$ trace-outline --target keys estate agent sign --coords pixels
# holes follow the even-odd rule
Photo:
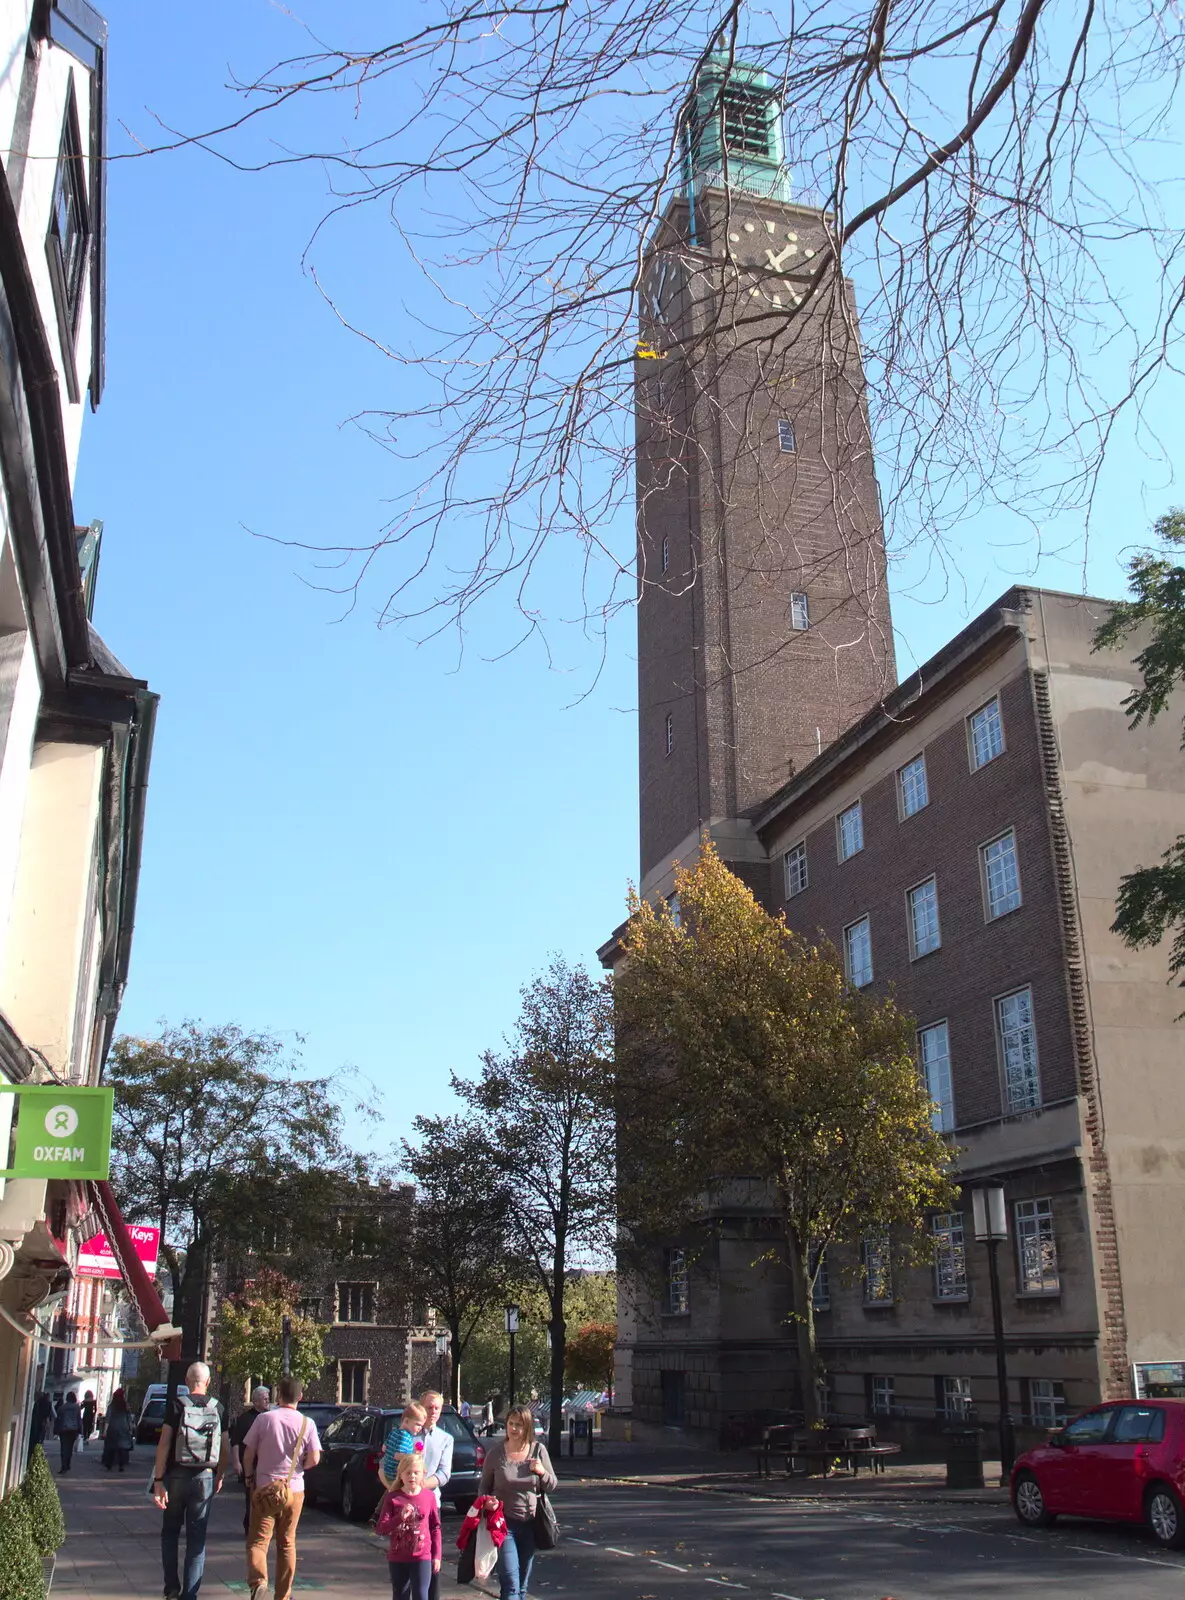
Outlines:
[[[47,1085],[32,1086],[0,1084],[0,1176],[30,1178],[63,1177],[101,1179],[109,1178],[114,1089]],[[14,1109],[16,1114],[15,1145],[10,1158],[9,1130]]]
[[[118,1280],[122,1279],[123,1274],[106,1236],[100,1232],[81,1245],[75,1271],[77,1276]],[[149,1276],[154,1276],[158,1266],[159,1244],[159,1231],[157,1227],[138,1224],[128,1224],[128,1231],[137,1255]]]

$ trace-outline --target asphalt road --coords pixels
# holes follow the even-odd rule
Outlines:
[[[767,1500],[703,1491],[679,1491],[564,1482],[556,1501],[565,1536],[560,1549],[537,1559],[532,1594],[586,1600],[693,1600],[731,1592],[763,1600],[1031,1600],[1063,1595],[1081,1600],[1180,1600],[1185,1588],[1185,1556],[1163,1551],[1143,1530],[1069,1520],[1042,1532],[1025,1532],[1004,1507],[910,1503],[818,1504]]]

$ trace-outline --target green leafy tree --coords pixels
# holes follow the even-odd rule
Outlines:
[[[617,1336],[617,1322],[584,1323],[569,1344],[565,1354],[565,1369],[568,1382],[577,1387],[610,1391],[612,1386],[615,1347]]]
[[[478,1320],[468,1342],[462,1388],[465,1397],[473,1401],[482,1402],[508,1393],[509,1363],[509,1344],[504,1322],[504,1304],[516,1304],[521,1312],[515,1345],[516,1390],[519,1397],[533,1398],[548,1393],[551,1365],[547,1334],[548,1302],[537,1284],[521,1283],[508,1286],[504,1300],[484,1311]]]
[[[29,1502],[19,1489],[9,1494],[0,1504],[0,1600],[45,1600],[46,1586],[42,1556],[36,1541]]]
[[[463,1364],[469,1343],[487,1311],[506,1302],[510,1286],[521,1279],[524,1266],[516,1251],[511,1219],[512,1191],[504,1176],[490,1165],[488,1138],[477,1120],[454,1115],[443,1117],[417,1117],[413,1124],[419,1142],[403,1141],[403,1165],[415,1180],[417,1192],[409,1247],[408,1275],[419,1297],[429,1302],[449,1328],[451,1363],[450,1387],[453,1404],[460,1404]]]
[[[325,1365],[321,1329],[315,1320],[299,1312],[300,1286],[274,1270],[263,1268],[249,1288],[226,1298],[219,1316],[218,1363],[225,1376],[248,1381],[256,1377],[272,1388],[283,1374],[283,1317],[290,1317],[290,1373],[305,1386],[319,1377]]]
[[[594,1264],[609,1253],[615,1233],[615,1150],[611,1004],[607,985],[556,956],[545,971],[524,988],[516,1029],[506,1053],[487,1052],[477,1081],[453,1078],[453,1088],[486,1129],[490,1166],[510,1187],[514,1247],[547,1302],[550,1337],[550,1446],[559,1449],[566,1338],[566,1298],[574,1268]]]
[[[312,1259],[330,1245],[342,1185],[366,1175],[366,1163],[349,1149],[344,1137],[340,1081],[302,1078],[276,1038],[248,1033],[234,1025],[211,1029],[189,1021],[151,1041],[123,1036],[113,1046],[105,1078],[115,1089],[112,1178],[128,1219],[156,1223],[161,1231],[161,1255],[174,1290],[173,1322],[183,1329],[183,1362],[201,1354],[208,1274],[213,1258],[226,1252],[254,1247],[261,1233],[282,1218],[301,1218],[293,1239]]]
[[[723,865],[705,836],[695,865],[675,871],[679,914],[634,898],[625,940],[625,959],[613,984],[618,1018],[618,1069],[624,1099],[620,1109],[622,1222],[641,1247],[705,1214],[705,1194],[739,1178],[759,1181],[770,1192],[780,1225],[780,1252],[789,1277],[804,1409],[810,1421],[817,1420],[815,1329],[811,1293],[824,1250],[856,1241],[870,1228],[890,1228],[900,1252],[923,1245],[926,1211],[951,1206],[950,1150],[932,1127],[932,1107],[914,1061],[914,1023],[892,1003],[849,989],[833,949],[807,942],[762,908],[744,884]]]
[[[1117,603],[1094,637],[1095,650],[1120,648],[1137,628],[1148,629],[1147,642],[1134,659],[1143,683],[1123,701],[1133,729],[1145,721],[1151,725],[1167,708],[1174,688],[1185,682],[1185,568],[1172,554],[1185,546],[1185,510],[1175,508],[1156,520],[1153,531],[1163,548],[1141,550],[1127,563],[1132,599]],[[1170,980],[1185,972],[1185,837],[1183,833],[1167,848],[1159,863],[1141,867],[1121,879],[1112,929],[1133,949],[1152,947],[1175,931],[1169,954]]]
[[[26,1475],[21,1485],[21,1490],[28,1504],[34,1541],[43,1556],[53,1555],[66,1541],[66,1528],[59,1493],[42,1446],[37,1444],[32,1453]]]

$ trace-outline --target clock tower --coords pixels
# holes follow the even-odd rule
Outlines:
[[[683,190],[672,199],[647,246],[643,266],[636,392],[642,890],[660,889],[672,858],[690,856],[702,828],[710,827],[722,856],[757,884],[767,869],[745,817],[880,700],[896,682],[883,535],[864,390],[864,375],[854,295],[835,267],[829,215],[793,199],[784,156],[781,109],[771,79],[739,64],[710,60],[702,70],[683,134]]]

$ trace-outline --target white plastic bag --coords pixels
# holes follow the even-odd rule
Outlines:
[[[487,1578],[496,1565],[498,1549],[491,1536],[484,1520],[479,1523],[476,1538],[475,1561],[475,1575],[480,1578]]]

